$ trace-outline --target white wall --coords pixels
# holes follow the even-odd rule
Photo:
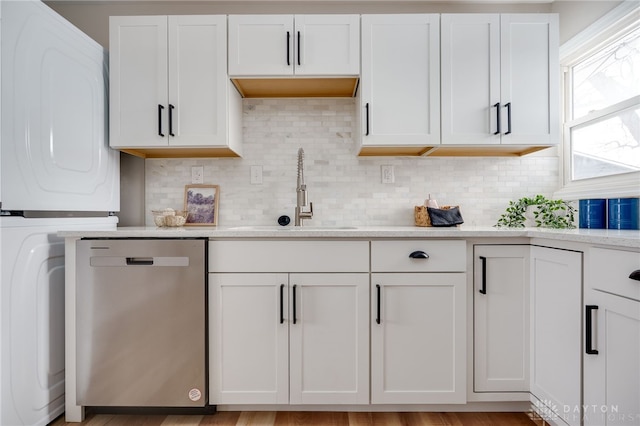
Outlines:
[[[551,5],[551,13],[559,13],[560,31],[560,44],[564,43],[611,10],[623,2],[616,0],[584,1],[564,0],[554,1]]]
[[[422,204],[429,193],[442,204],[459,205],[467,225],[494,225],[510,200],[539,193],[549,196],[558,188],[558,160],[556,156],[537,155],[515,158],[443,158],[357,157],[357,143],[352,138],[355,122],[355,99],[278,99],[274,100],[244,99],[243,135],[245,156],[241,159],[146,159],[146,190],[147,224],[152,225],[150,209],[183,208],[184,185],[191,183],[191,165],[204,165],[204,183],[221,185],[219,224],[227,226],[254,225],[275,225],[277,217],[283,213],[293,217],[296,200],[297,151],[300,146],[305,150],[305,176],[310,200],[314,205],[313,225],[413,225],[413,205]],[[395,169],[395,184],[381,184],[380,165],[393,165]],[[263,166],[263,185],[250,185],[250,168],[253,164]]]

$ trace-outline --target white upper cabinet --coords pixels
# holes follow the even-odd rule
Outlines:
[[[241,102],[238,94],[233,90],[227,77],[226,67],[227,61],[226,16],[201,15],[197,16],[138,16],[110,18],[110,63],[111,67],[110,90],[110,130],[111,146],[117,148],[153,148],[170,147],[193,148],[229,148],[235,154],[239,154],[239,135],[235,135],[240,122]]]
[[[553,145],[559,142],[559,61],[558,16],[551,14],[443,14],[442,19],[441,47],[442,59],[442,143],[464,145]]]
[[[335,76],[359,74],[360,64],[359,23],[359,15],[229,15],[229,75],[234,76]]]
[[[139,17],[110,17],[110,146],[115,147],[168,145],[168,139],[162,122],[168,102],[168,65],[167,28],[168,24],[166,16]]]
[[[404,14],[400,15],[362,15],[362,64],[359,111],[361,126],[361,155],[374,154],[384,152],[392,153],[419,154],[428,146],[439,144],[440,134],[440,79],[439,14]]]

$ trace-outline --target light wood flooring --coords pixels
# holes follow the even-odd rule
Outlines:
[[[369,426],[464,426],[468,425],[479,426],[528,426],[543,425],[542,421],[532,421],[527,413],[504,413],[482,412],[478,413],[460,412],[399,413],[341,412],[221,412],[211,415],[155,415],[89,414],[83,423],[66,423],[63,416],[51,423],[51,426],[76,425],[99,426],[126,426],[130,425],[149,426],[207,426],[211,425],[224,426],[248,426],[252,425],[267,426]]]

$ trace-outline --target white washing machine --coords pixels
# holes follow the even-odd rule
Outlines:
[[[27,219],[20,217],[0,217],[0,274],[1,280],[0,303],[0,325],[1,329],[0,354],[1,399],[0,404],[0,424],[4,426],[25,425],[45,425],[64,412],[65,374],[64,327],[64,276],[64,240],[56,236],[57,230],[94,229],[115,229],[118,218],[75,218]]]

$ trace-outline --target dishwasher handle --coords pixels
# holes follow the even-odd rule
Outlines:
[[[92,256],[90,259],[90,267],[114,267],[141,266],[164,267],[188,267],[190,264],[190,258],[187,256]]]
[[[145,266],[149,266],[154,264],[154,260],[153,257],[127,257],[126,260],[126,264],[129,266],[141,265]]]

